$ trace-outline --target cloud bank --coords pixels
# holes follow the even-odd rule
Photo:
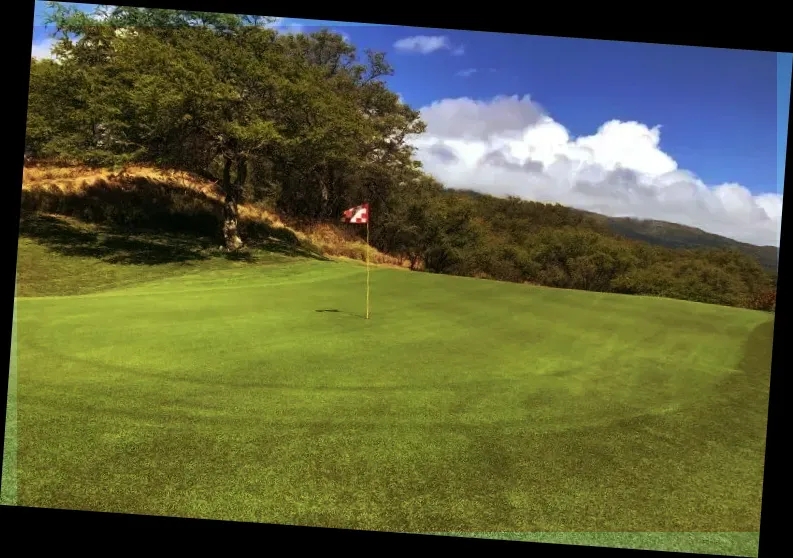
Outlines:
[[[544,202],[554,202],[615,217],[626,216],[675,222],[753,244],[778,246],[783,195],[773,193],[753,195],[746,187],[735,183],[707,185],[692,172],[679,168],[675,160],[660,148],[661,126],[649,127],[642,123],[613,120],[605,123],[592,135],[573,138],[563,125],[555,121],[528,97],[504,96],[486,102],[466,98],[444,99],[421,109],[422,117],[427,124],[427,131],[411,140],[425,169],[449,187],[471,189],[500,196],[509,195]]]
[[[441,50],[449,50],[455,55],[460,55],[464,53],[464,49],[462,45],[458,46],[454,46],[446,36],[430,36],[421,35],[417,36],[406,37],[395,42],[393,46],[397,50],[403,52],[409,52],[423,54],[429,54]]]

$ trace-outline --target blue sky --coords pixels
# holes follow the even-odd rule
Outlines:
[[[499,96],[530,97],[531,105],[564,128],[572,141],[579,136],[595,136],[602,125],[608,121],[637,122],[649,129],[660,125],[660,151],[708,187],[737,183],[755,197],[782,191],[777,130],[778,111],[789,106],[790,90],[778,86],[778,74],[790,76],[791,58],[778,60],[776,53],[600,41],[434,29],[323,22],[344,34],[358,47],[385,51],[396,72],[388,84],[416,109],[446,100],[458,100],[456,108],[448,101],[446,115],[460,114],[463,97],[484,104]],[[285,31],[312,30],[319,22],[303,20],[282,20],[278,27]],[[398,48],[400,40],[424,35],[424,41],[413,41],[414,48],[423,44],[425,50]],[[40,25],[34,28],[34,47],[48,36]],[[739,198],[725,198],[725,190],[716,196],[725,207]],[[666,208],[670,220],[682,210]],[[768,198],[757,198],[759,206],[768,205]],[[469,148],[458,142],[457,155]],[[37,23],[41,24],[41,9],[37,2]],[[703,225],[702,215],[691,224]],[[444,139],[446,148],[455,143]],[[749,221],[735,227],[750,227]],[[675,220],[682,223],[687,219],[679,216]],[[722,227],[718,234],[730,233]],[[438,135],[433,144],[441,142]]]
[[[391,45],[401,37],[413,35],[448,35],[452,44],[464,44],[465,54],[428,56],[394,53],[390,58],[398,70],[390,83],[412,105],[420,107],[438,99],[461,96],[487,98],[502,94],[529,95],[576,136],[594,134],[600,124],[610,119],[633,120],[663,127],[662,146],[684,168],[694,169],[707,183],[740,182],[754,192],[776,191],[777,62],[775,53],[686,48],[670,46],[500,34],[385,27],[352,27],[345,29],[354,42],[392,51]],[[478,70],[466,79],[455,73],[474,68]]]

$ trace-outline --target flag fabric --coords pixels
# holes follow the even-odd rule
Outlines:
[[[369,241],[369,203],[364,204],[351,208],[343,212],[342,222],[356,224],[366,224],[366,315],[366,319],[369,320],[370,308],[370,261],[369,254],[370,250]]]
[[[369,217],[369,204],[363,204],[344,211],[342,221],[346,223],[360,224],[364,224],[368,223]]]

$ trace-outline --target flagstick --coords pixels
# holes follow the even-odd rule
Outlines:
[[[366,255],[367,274],[366,293],[366,319],[369,320],[369,297],[370,287],[369,276],[370,272],[369,265],[369,217],[367,214],[366,228],[367,226]]]

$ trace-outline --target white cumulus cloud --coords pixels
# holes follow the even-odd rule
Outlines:
[[[406,37],[399,40],[394,43],[394,48],[403,52],[411,52],[423,54],[429,54],[441,50],[450,50],[453,54],[458,55],[463,54],[464,50],[462,46],[454,46],[446,36],[432,36],[420,35],[416,36]]]
[[[753,244],[778,246],[783,195],[774,193],[753,194],[743,185],[733,183],[707,185],[691,171],[679,168],[675,160],[661,148],[661,127],[638,122],[613,120],[605,123],[591,136],[571,137],[567,129],[548,115],[529,97],[503,96],[487,101],[465,98],[445,99],[421,108],[422,117],[427,124],[427,131],[411,140],[425,169],[449,187],[471,189],[496,195],[510,195],[543,202],[554,202],[615,217],[626,216],[675,222]]]
[[[461,70],[457,72],[457,75],[461,77],[469,77],[476,73],[478,69],[474,68],[469,68],[467,69]]]

